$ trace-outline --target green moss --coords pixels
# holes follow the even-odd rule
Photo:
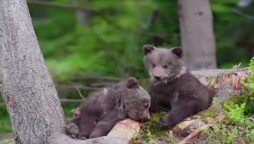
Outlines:
[[[146,142],[150,144],[165,143],[175,143],[180,140],[178,139],[171,134],[168,128],[164,127],[162,127],[155,122],[158,120],[158,119],[166,114],[165,112],[160,112],[162,113],[155,113],[151,115],[151,120],[143,124],[142,124],[141,128],[141,132],[140,133],[137,137],[133,138],[131,142],[129,143],[133,144],[142,143]]]
[[[162,127],[156,123],[157,120],[164,115],[165,115],[165,112],[161,112],[163,113],[155,113],[151,115],[151,120],[143,124],[141,128],[142,132],[141,130],[141,135],[145,136],[143,137],[146,138],[150,138],[148,137],[159,135],[166,132],[165,130],[167,130],[163,127]]]
[[[225,99],[222,103],[221,102],[222,106],[223,109],[228,111],[229,110],[234,109],[236,105],[246,102],[249,98],[249,95],[246,93],[241,94],[243,95],[236,96],[230,99],[226,100]]]
[[[217,108],[209,108],[209,109],[202,111],[197,115],[201,115],[200,116],[205,118],[206,117],[214,117],[219,114],[219,112]]]

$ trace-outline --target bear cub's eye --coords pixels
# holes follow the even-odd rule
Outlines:
[[[153,63],[152,66],[153,68],[157,66],[155,64],[154,65]]]
[[[144,103],[144,108],[147,109],[149,108],[149,103],[145,104]]]
[[[168,68],[168,65],[163,65],[163,68],[166,69]]]

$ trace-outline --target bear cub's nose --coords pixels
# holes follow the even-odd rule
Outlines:
[[[155,79],[159,81],[160,79],[161,81],[161,77],[157,76],[154,76]]]

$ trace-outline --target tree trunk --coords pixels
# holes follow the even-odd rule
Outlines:
[[[85,25],[89,24],[89,11],[85,11],[80,9],[77,9],[76,12],[76,16],[77,20],[80,24],[84,24]],[[82,6],[86,6],[87,3],[88,5],[88,1],[86,0],[73,0],[73,3],[76,5]]]
[[[178,9],[180,25],[181,35],[181,42],[184,52],[184,59],[188,68],[192,70],[205,69],[213,69],[217,67],[216,65],[215,44],[215,40],[213,30],[212,16],[209,4],[209,0],[178,0]]]
[[[62,108],[54,85],[47,68],[38,44],[33,28],[26,1],[24,0],[0,0],[0,69],[0,77],[2,77],[3,85],[3,95],[6,106],[10,115],[15,141],[18,144],[40,144],[44,143],[63,144],[71,144],[100,143],[122,143],[121,140],[112,138],[104,137],[96,139],[92,139],[87,141],[77,140],[73,140],[62,133],[65,126],[65,120]]]
[[[0,21],[1,21],[0,26],[2,34],[1,39],[1,62],[3,78],[3,96],[11,118],[16,143],[46,143],[48,138],[53,132],[60,131],[65,124],[63,112],[52,80],[49,75],[48,71],[38,45],[37,40],[32,25],[27,6],[25,0],[1,0],[0,7],[1,14]]]

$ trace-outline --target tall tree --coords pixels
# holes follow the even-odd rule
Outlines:
[[[210,9],[209,0],[178,0],[178,9],[180,25],[181,35],[181,43],[184,50],[184,59],[188,67],[193,70],[202,69],[212,69],[217,67],[216,63],[215,44],[215,40],[213,30],[213,23],[212,14]]]
[[[38,44],[36,36],[34,32],[26,1],[27,0],[0,0],[0,77],[3,82],[3,95],[6,106],[10,115],[15,141],[18,144],[40,144],[44,143],[61,144],[76,144],[99,143],[120,143],[118,139],[104,137],[85,141],[72,139],[63,134],[63,129],[65,126],[65,120],[62,108],[54,85],[47,68]]]

